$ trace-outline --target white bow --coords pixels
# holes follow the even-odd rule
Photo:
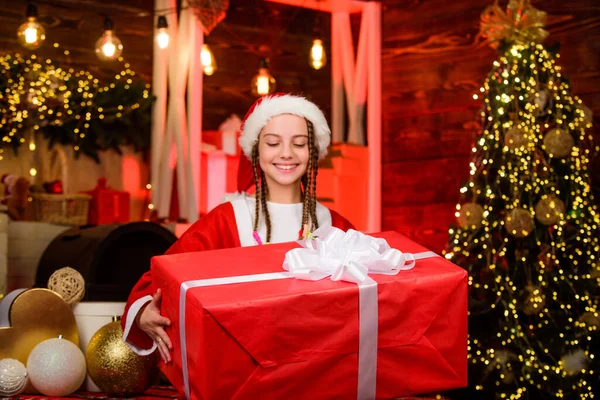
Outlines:
[[[410,253],[404,253],[396,249],[391,248],[384,239],[372,237],[351,229],[346,232],[334,227],[322,227],[313,232],[312,238],[302,240],[297,242],[304,247],[287,251],[283,264],[283,268],[291,273],[298,279],[315,281],[329,277],[334,281],[345,281],[359,284],[364,282],[369,274],[397,275],[399,271],[413,268],[415,264],[415,256]]]

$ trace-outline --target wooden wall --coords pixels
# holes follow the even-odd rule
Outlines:
[[[455,221],[454,214],[460,186],[468,177],[469,153],[478,129],[477,116],[481,103],[471,97],[484,81],[498,54],[478,39],[479,15],[493,0],[386,0],[384,4],[383,29],[383,229],[402,232],[436,251],[441,251],[446,244],[448,226]],[[594,111],[595,137],[599,143],[600,109],[600,3],[595,0],[574,0],[567,2],[560,0],[532,0],[533,5],[548,12],[548,27],[551,34],[546,43],[561,42],[561,61],[566,76],[571,78],[574,92]],[[600,161],[597,157],[594,166],[597,172],[593,176],[597,205],[600,198]],[[499,1],[503,7],[507,1]]]

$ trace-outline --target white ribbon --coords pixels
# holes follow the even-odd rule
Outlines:
[[[438,256],[432,252],[424,252],[415,254],[405,253],[390,247],[384,239],[375,238],[350,229],[346,233],[334,227],[324,227],[316,230],[310,238],[297,242],[304,247],[286,252],[283,268],[290,272],[271,273],[189,281],[181,283],[179,308],[180,316],[180,341],[182,360],[182,369],[185,397],[190,398],[187,355],[185,313],[187,291],[191,288],[293,278],[315,281],[329,277],[335,281],[345,281],[359,285],[359,335],[357,400],[375,399],[376,393],[377,340],[378,330],[378,300],[377,283],[368,274],[397,275],[400,271],[413,268],[416,260]]]

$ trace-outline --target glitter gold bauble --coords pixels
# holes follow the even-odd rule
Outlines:
[[[119,321],[115,321],[104,326],[97,331],[91,339],[86,350],[86,357],[89,375],[93,382],[105,393],[115,396],[130,396],[141,393],[151,386],[157,376],[156,357],[156,352],[148,356],[140,356],[133,352],[122,340],[123,332]]]
[[[482,206],[476,203],[468,203],[462,205],[460,211],[459,217],[457,219],[459,225],[463,228],[475,227],[478,228],[480,227],[482,223],[484,210],[483,210]]]
[[[553,225],[562,217],[565,212],[565,205],[563,201],[554,194],[544,195],[538,202],[535,207],[535,215],[537,220],[541,223],[545,225]]]
[[[85,379],[86,375],[86,365],[85,358],[78,346],[67,340],[60,338],[52,338],[44,341],[38,344],[31,352],[28,358],[27,365],[30,380],[35,389],[41,393],[48,396],[66,396],[76,391],[81,385]]]
[[[589,312],[586,312],[580,316],[579,321],[584,323],[589,326],[595,326],[596,328],[600,328],[600,313],[598,312],[593,312],[587,311]]]
[[[583,105],[578,106],[578,108],[583,114],[583,120],[585,125],[591,124],[593,121],[593,113],[591,109],[590,109],[586,106],[582,104]]]
[[[523,306],[522,308],[523,312],[527,315],[533,315],[537,314],[542,311],[545,304],[545,296],[544,296],[541,288],[534,286],[529,285],[525,290]]]
[[[61,296],[48,289],[37,288],[26,290],[20,293],[16,291],[10,293],[2,299],[2,306],[0,312],[6,312],[8,315],[0,315],[0,358],[13,358],[25,364],[32,349],[45,340],[61,336],[79,346],[79,335],[76,321],[71,309]],[[2,321],[10,321],[10,326],[3,326]]]
[[[81,274],[75,269],[68,267],[63,267],[52,274],[48,281],[48,288],[56,292],[71,306],[73,306],[80,302],[84,295],[85,291],[85,281]]]
[[[559,129],[551,129],[544,137],[543,142],[545,150],[548,154],[556,158],[564,158],[571,154],[571,151],[574,145],[574,140],[571,134],[565,130]]]
[[[515,237],[519,238],[523,238],[529,235],[533,231],[535,224],[532,216],[530,212],[524,209],[520,208],[516,208],[508,212],[505,218],[505,226],[509,234]]]
[[[522,149],[526,147],[529,142],[526,133],[521,129],[516,126],[511,127],[504,135],[504,144],[509,150]]]
[[[24,391],[28,381],[28,376],[26,368],[20,361],[9,358],[0,360],[0,397],[16,396]]]

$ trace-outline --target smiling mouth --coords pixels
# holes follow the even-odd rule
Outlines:
[[[298,167],[298,164],[285,165],[281,164],[272,164],[278,169],[284,171],[289,171],[294,169]]]

